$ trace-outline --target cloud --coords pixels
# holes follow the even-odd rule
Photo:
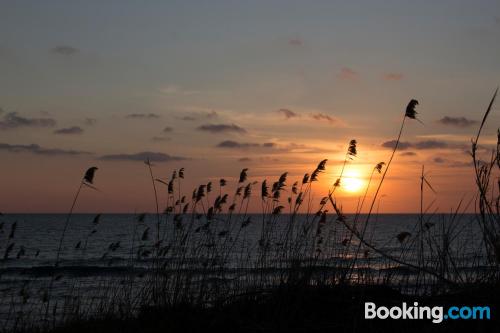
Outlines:
[[[401,73],[387,73],[384,75],[384,79],[390,81],[398,81],[403,79],[404,77],[405,76]]]
[[[342,80],[355,80],[359,78],[359,76],[358,72],[357,72],[352,69],[347,67],[343,67],[338,75],[338,78]]]
[[[83,134],[84,130],[81,127],[77,126],[73,126],[71,127],[58,129],[54,131],[54,134],[62,134],[66,135]]]
[[[126,115],[126,118],[131,119],[155,119],[160,118],[160,115],[153,113],[134,113]]]
[[[473,162],[472,161],[468,162],[456,161],[450,161],[449,166],[451,167],[458,168],[467,167],[471,167],[473,166]]]
[[[332,123],[339,123],[340,121],[336,118],[332,116],[322,113],[313,113],[315,114],[311,114],[311,117],[316,120],[321,121],[326,121]]]
[[[263,142],[262,147],[269,148],[275,148],[276,146],[276,144],[271,142],[267,142],[265,143],[264,144]]]
[[[6,114],[5,114],[2,120],[0,120],[0,130],[5,130],[18,128],[23,127],[52,127],[56,125],[56,121],[51,118],[28,118],[19,116],[17,112],[11,112]]]
[[[407,152],[403,152],[399,155],[404,156],[414,156],[418,155],[414,152],[410,151],[405,151]]]
[[[231,140],[225,140],[216,145],[217,148],[230,149],[250,150],[248,149],[265,151],[266,154],[273,153],[316,153],[314,154],[323,153],[331,153],[336,151],[329,149],[325,149],[316,147],[293,143],[289,143],[279,144],[272,142],[259,143],[249,142],[239,142]]]
[[[212,110],[213,111],[203,113],[204,116],[208,118],[214,118],[218,117],[218,113],[216,111]]]
[[[215,147],[221,148],[240,149],[254,148],[261,147],[261,145],[257,143],[247,143],[249,142],[242,143],[230,140],[226,140],[221,142]]]
[[[276,112],[280,113],[284,115],[286,119],[294,118],[295,117],[299,117],[299,114],[295,112],[285,108],[282,108],[276,111]]]
[[[84,124],[87,126],[92,126],[96,124],[97,123],[97,119],[93,118],[87,118],[84,120]]]
[[[246,133],[247,131],[243,128],[237,125],[233,124],[206,124],[198,127],[197,129],[201,131],[206,131],[212,133],[224,133],[229,132],[242,133]]]
[[[61,55],[66,56],[70,56],[75,54],[79,52],[79,49],[76,48],[68,45],[60,45],[55,47],[50,50],[52,53]]]
[[[243,158],[239,158],[238,161],[239,162],[251,162],[252,160],[250,158],[246,157],[241,157]]]
[[[471,120],[464,117],[452,117],[446,116],[437,121],[437,122],[444,125],[453,126],[461,128],[465,128],[470,127],[479,123],[475,120]]]
[[[460,168],[465,167],[469,167],[473,166],[473,162],[471,161],[465,162],[463,161],[449,160],[438,156],[433,158],[432,161],[437,164],[446,164],[447,167]]]
[[[271,142],[264,143],[262,144],[256,143],[242,142],[238,142],[230,140],[226,140],[221,142],[215,146],[219,148],[238,149],[260,148],[276,148],[276,144]]]
[[[162,153],[156,152],[149,152],[141,152],[133,154],[116,154],[104,155],[99,158],[100,160],[111,161],[145,161],[148,159],[152,162],[166,162],[181,161],[189,159],[187,158],[178,156],[174,156]]]
[[[465,144],[446,142],[447,141],[428,140],[423,141],[419,141],[414,143],[401,141],[398,146],[398,150],[404,150],[412,148],[419,150],[442,149],[463,149],[467,147]],[[391,140],[383,143],[381,147],[394,149],[396,142],[396,140]]]
[[[185,121],[195,121],[199,119],[205,119],[203,118],[209,119],[213,119],[218,117],[219,116],[217,112],[213,110],[209,111],[191,112],[189,115],[179,116],[176,118]]]
[[[495,23],[500,25],[500,17],[499,16],[495,16],[494,19]]]
[[[390,141],[383,142],[381,146],[385,148],[389,148],[394,149],[395,146],[397,141],[395,140],[390,140]],[[400,150],[404,150],[409,148],[412,147],[411,143],[407,142],[401,142],[403,141],[399,142],[398,147]]]
[[[162,132],[166,133],[170,133],[173,132],[173,128],[168,126],[164,128]]]
[[[433,149],[437,149],[450,148],[450,143],[449,143],[442,141],[430,140],[426,140],[428,141],[421,141],[413,144],[413,147],[420,150]]]
[[[44,148],[36,144],[23,145],[19,144],[13,145],[5,143],[0,143],[0,151],[6,151],[12,153],[19,153],[26,152],[40,155],[55,156],[67,156],[84,155],[91,154],[93,153],[83,151],[73,150],[69,150],[54,148]]]
[[[294,46],[299,47],[303,45],[303,40],[297,37],[289,39],[288,44]]]

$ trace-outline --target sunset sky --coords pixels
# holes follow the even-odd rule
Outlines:
[[[320,160],[328,158],[327,169],[315,186],[318,200],[338,176],[349,140],[358,140],[358,156],[348,163],[345,173],[355,181],[350,190],[344,186],[337,194],[346,211],[353,210],[374,165],[390,158],[390,141],[396,138],[406,105],[412,97],[418,100],[419,121],[408,120],[400,147],[382,190],[381,212],[416,212],[419,208],[419,177],[423,164],[437,193],[426,192],[426,202],[436,200],[433,207],[444,213],[454,208],[462,197],[470,201],[474,187],[469,156],[470,143],[500,78],[500,1],[126,1],[4,1],[0,2],[0,212],[67,212],[84,171],[91,166],[98,166],[95,182],[98,192],[86,188],[76,209],[80,212],[137,212],[154,210],[154,201],[148,169],[142,161],[149,156],[156,176],[167,180],[174,169],[185,167],[185,190],[189,194],[196,185],[224,178],[233,183],[245,166],[251,180],[276,180],[282,172],[289,171],[289,184],[312,171]],[[483,157],[496,142],[496,132],[500,119],[500,107],[495,105],[481,140]],[[252,210],[260,208],[257,187]]]

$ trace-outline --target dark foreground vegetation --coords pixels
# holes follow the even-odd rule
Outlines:
[[[355,215],[345,216],[335,193],[341,184],[344,171],[357,155],[357,141],[350,140],[339,176],[326,195],[316,202],[312,189],[326,168],[327,160],[323,160],[300,180],[290,184],[286,171],[274,182],[248,180],[247,169],[241,171],[233,193],[229,194],[226,180],[199,185],[187,197],[182,190],[185,169],[174,171],[170,179],[157,178],[152,163],[145,161],[156,199],[159,190],[168,192],[168,202],[155,202],[157,209],[151,225],[145,224],[146,214],[139,214],[135,219],[124,273],[120,278],[96,279],[93,291],[69,275],[62,259],[67,233],[71,231],[71,219],[81,191],[95,189],[96,167],[89,168],[82,179],[58,241],[54,264],[46,270],[48,277],[33,290],[36,281],[29,280],[16,292],[2,295],[3,308],[9,307],[4,326],[6,332],[199,332],[204,331],[289,332],[456,331],[466,328],[479,333],[494,328],[497,322],[497,306],[500,294],[500,202],[498,174],[500,167],[500,137],[495,147],[480,146],[479,139],[496,97],[496,92],[489,104],[470,150],[477,192],[470,203],[458,203],[455,211],[445,216],[430,214],[432,204],[427,205],[424,195],[428,189],[434,191],[423,170],[420,182],[420,213],[413,229],[394,234],[395,250],[389,251],[375,244],[369,232],[379,203],[379,194],[398,147],[406,122],[417,119],[416,100],[410,101],[404,113],[402,123],[388,162],[376,162]],[[492,320],[449,320],[441,324],[434,324],[429,320],[364,320],[364,304],[368,300],[383,306],[399,305],[403,302],[426,304],[430,306],[491,306]],[[29,255],[38,256],[38,252],[15,244],[16,223],[8,222],[10,228],[4,248],[3,260],[21,260]],[[99,214],[89,224],[89,231],[73,246],[83,263],[99,227]],[[105,260],[123,248],[124,239],[113,240],[101,256]],[[262,208],[258,218],[248,212],[249,202],[256,192]],[[461,221],[462,212],[470,211],[471,204],[476,212],[471,219]],[[477,234],[465,231],[469,223],[475,223]]]
[[[67,333],[100,332],[104,333],[133,332],[444,332],[484,332],[497,331],[500,323],[496,316],[500,297],[499,286],[473,286],[443,295],[431,297],[408,297],[388,287],[378,286],[345,286],[324,287],[304,286],[286,286],[249,295],[243,295],[212,307],[195,306],[191,304],[179,304],[171,307],[142,309],[135,318],[112,316],[106,318],[77,321],[56,329],[53,333]],[[364,320],[364,304],[365,300],[386,306],[400,306],[402,302],[417,302],[422,305],[435,306],[469,306],[473,304],[488,304],[494,314],[491,320],[449,320],[439,324],[432,323],[431,320]]]

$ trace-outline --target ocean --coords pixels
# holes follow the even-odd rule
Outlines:
[[[451,215],[387,214],[372,215],[365,231],[364,224],[366,216],[346,216],[347,223],[365,237],[363,245],[334,215],[327,215],[325,219],[312,215],[263,215],[258,214],[236,215],[221,214],[208,221],[205,216],[188,215],[180,217],[151,214],[140,216],[132,214],[102,214],[96,219],[96,214],[75,214],[70,218],[58,257],[59,244],[67,216],[63,214],[11,214],[2,216],[0,276],[0,320],[11,323],[14,313],[34,311],[28,315],[40,317],[43,312],[32,310],[47,303],[68,305],[70,299],[90,307],[97,300],[120,297],[121,286],[130,285],[131,294],[138,298],[158,271],[170,281],[163,290],[170,291],[180,284],[189,286],[195,294],[201,292],[193,286],[197,283],[209,281],[212,288],[217,280],[234,293],[241,289],[272,285],[291,278],[290,268],[319,267],[322,274],[312,276],[311,280],[334,283],[339,278],[348,278],[354,283],[380,283],[402,286],[408,290],[423,278],[410,265],[423,266],[447,277],[451,274],[462,274],[461,279],[473,278],[481,267],[487,267],[487,259],[483,250],[481,231],[474,214]],[[450,266],[454,266],[455,272],[446,272]],[[426,278],[431,285],[432,276]]]

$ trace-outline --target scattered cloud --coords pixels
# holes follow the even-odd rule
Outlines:
[[[401,73],[387,73],[385,74],[384,75],[384,79],[388,81],[398,81],[403,79],[404,77],[405,76]]]
[[[273,142],[258,143],[252,142],[241,142],[230,140],[225,140],[216,145],[217,148],[247,150],[251,149],[256,150],[260,150],[264,151],[268,154],[272,152],[273,153],[330,153],[334,152],[333,150],[293,143],[278,144]]]
[[[166,133],[170,133],[173,132],[173,128],[168,126],[164,128],[162,132]]]
[[[467,167],[473,167],[473,162],[471,161],[467,162],[459,161],[450,161],[449,166],[452,167],[456,168]]]
[[[247,157],[241,157],[243,158],[239,158],[238,161],[239,162],[250,162],[253,160]]]
[[[206,124],[198,127],[197,129],[201,131],[206,131],[212,133],[225,133],[229,132],[242,133],[246,133],[247,131],[243,128],[237,125],[233,124]]]
[[[469,167],[473,166],[473,162],[471,161],[466,162],[462,161],[451,160],[443,158],[439,156],[433,158],[432,161],[437,164],[446,164],[447,167],[459,168],[464,167]]]
[[[399,154],[402,156],[415,156],[418,155],[414,152],[410,151],[406,151]]]
[[[68,45],[60,45],[55,47],[50,50],[52,53],[61,55],[66,56],[70,56],[78,53],[79,51],[80,50],[76,48]]]
[[[434,163],[442,164],[446,162],[446,160],[444,158],[440,157],[435,157],[433,160]]]
[[[415,147],[415,149],[423,150],[430,149],[437,149],[450,148],[455,145],[442,141],[438,141],[428,140],[429,141],[424,141],[418,142],[413,144],[413,147]]]
[[[342,80],[356,80],[360,77],[359,76],[358,72],[357,72],[352,69],[347,67],[343,67],[338,75],[338,78]]]
[[[303,40],[298,37],[294,37],[294,38],[289,39],[288,44],[294,46],[298,47],[303,46],[304,43]]]
[[[153,113],[134,113],[126,115],[126,118],[131,119],[155,119],[160,118],[160,115]]]
[[[479,123],[475,120],[471,120],[464,117],[452,117],[446,116],[437,121],[437,122],[443,125],[453,126],[461,128],[466,128],[477,124]]]
[[[209,110],[211,111],[206,111],[192,112],[187,115],[181,116],[179,116],[176,118],[185,121],[195,121],[199,119],[213,119],[218,117],[219,116],[217,112],[213,110]]]
[[[54,134],[73,135],[76,134],[83,134],[84,130],[81,127],[77,126],[73,126],[71,127],[58,129],[54,131]]]
[[[256,143],[242,142],[238,142],[230,140],[227,140],[220,142],[216,147],[220,148],[237,149],[262,148],[260,147],[267,148],[271,148],[275,147],[275,144],[270,142],[262,144]]]
[[[145,161],[148,159],[152,162],[166,162],[181,161],[189,159],[187,158],[178,156],[174,156],[162,153],[156,152],[151,152],[145,151],[147,152],[142,152],[131,154],[116,154],[104,155],[100,157],[100,160],[111,161]]]
[[[204,116],[208,118],[214,118],[218,117],[218,113],[215,111],[214,110],[207,112],[203,113]]]
[[[465,149],[467,146],[464,144],[459,143],[442,141],[434,140],[424,140],[426,141],[421,141],[413,143],[401,141],[398,146],[398,149],[405,150],[411,148],[419,150],[442,149]],[[382,147],[394,149],[396,142],[396,140],[390,140],[392,141],[387,141],[382,144]]]
[[[299,117],[299,114],[289,109],[284,108],[280,108],[282,109],[277,110],[277,112],[285,116],[286,119],[295,118],[295,117]]]
[[[276,147],[276,144],[271,142],[265,142],[267,143],[263,143],[262,146],[263,147],[268,148],[272,148]]]
[[[310,115],[312,118],[318,121],[326,121],[333,124],[340,124],[340,120],[335,117],[329,115],[324,113],[314,113]]]
[[[40,155],[55,156],[68,156],[83,155],[92,154],[89,152],[74,150],[70,150],[54,148],[44,148],[36,144],[31,144],[27,145],[17,144],[13,145],[5,143],[0,143],[0,151],[6,151],[12,153],[20,153],[24,152],[36,154]]]
[[[96,124],[97,123],[97,119],[93,118],[87,118],[84,120],[84,124],[87,126],[92,126]]]
[[[383,142],[381,146],[385,148],[389,148],[394,149],[395,146],[397,141],[395,140],[390,140],[390,141]],[[405,150],[410,148],[414,146],[410,143],[401,141],[400,143],[399,141],[398,148],[401,150]]]
[[[56,125],[56,121],[51,118],[28,118],[19,116],[17,112],[10,112],[5,114],[0,122],[0,130],[5,130],[18,128],[23,127],[52,127]]]
[[[257,147],[261,147],[261,145],[257,143],[242,143],[230,140],[226,140],[221,142],[216,146],[219,148],[241,149],[253,148]]]

